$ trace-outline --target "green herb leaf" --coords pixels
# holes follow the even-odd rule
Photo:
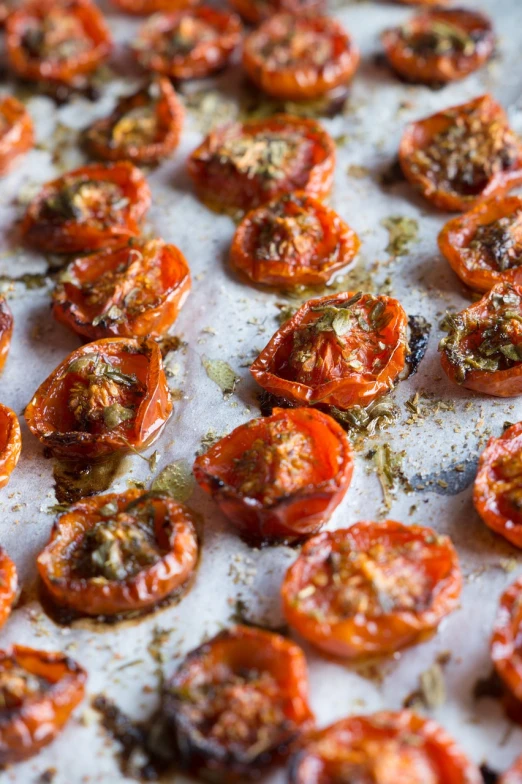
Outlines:
[[[417,240],[418,232],[418,224],[416,220],[412,218],[401,216],[390,216],[381,221],[381,225],[388,230],[389,236],[389,241],[385,251],[395,257],[403,256],[408,254],[411,244]]]
[[[222,360],[216,360],[210,359],[204,356],[201,360],[209,379],[218,385],[226,396],[231,395],[234,391],[236,386],[240,379],[235,373],[228,363]]]
[[[193,476],[191,467],[187,460],[181,459],[171,463],[164,468],[153,481],[150,489],[153,491],[166,493],[180,503],[185,503],[192,495],[195,485],[195,481]]]

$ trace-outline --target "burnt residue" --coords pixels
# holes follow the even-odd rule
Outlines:
[[[109,488],[119,471],[121,463],[125,456],[121,453],[116,453],[104,459],[91,463],[79,461],[71,461],[55,459],[53,466],[53,474],[56,498],[59,503],[71,504],[84,497],[91,496],[103,492]]]
[[[262,390],[258,396],[258,400],[261,414],[266,417],[271,416],[275,408],[290,408],[294,407],[288,401],[283,398],[278,397],[264,390]]]
[[[178,350],[186,345],[178,336],[174,335],[167,335],[156,339],[163,359],[170,353]]]
[[[319,98],[294,102],[269,98],[247,78],[242,85],[242,91],[240,97],[240,118],[245,120],[260,119],[282,113],[286,113],[308,118],[332,118],[345,112],[349,96],[349,90],[346,85],[341,85],[331,90]]]
[[[253,617],[250,611],[249,603],[242,598],[238,598],[235,603],[234,609],[229,618],[230,623],[239,624],[253,628],[276,633],[282,636],[289,637],[291,633],[290,628],[288,624],[278,625],[274,625],[267,619],[263,617]],[[301,544],[301,542],[295,544]]]
[[[480,765],[480,772],[484,780],[484,784],[496,784],[499,779],[499,774],[492,770],[487,764]]]
[[[409,354],[407,360],[409,371],[408,376],[414,375],[417,371],[427,349],[431,329],[431,325],[422,315],[413,315],[408,317],[409,334]]]
[[[502,681],[496,670],[492,670],[488,676],[477,679],[473,687],[472,694],[474,700],[478,701],[485,698],[500,700],[504,697],[504,686]]]
[[[438,495],[453,496],[459,494],[472,484],[475,478],[478,464],[478,457],[469,457],[463,461],[455,461],[439,471],[426,475],[417,474],[410,478],[409,482],[411,489],[417,492],[432,492]]]
[[[379,180],[381,185],[386,188],[391,188],[406,181],[398,158],[396,158],[389,166],[380,173]]]

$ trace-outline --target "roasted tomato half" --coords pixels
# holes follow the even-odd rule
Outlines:
[[[135,240],[125,247],[79,258],[70,265],[53,293],[53,315],[60,322],[79,334],[93,340],[111,336],[134,337],[156,337],[165,333],[174,322],[189,293],[191,284],[190,272],[185,258],[177,248],[158,239],[145,241]]]
[[[308,704],[308,677],[304,654],[298,646],[278,635],[250,627],[237,626],[221,633],[189,654],[167,686],[164,695],[164,710],[171,726],[182,763],[192,772],[226,784],[247,778],[259,778],[261,770],[283,757],[299,736],[313,725],[314,718]]]
[[[509,770],[500,777],[498,784],[522,784],[522,755],[514,763]]]
[[[33,147],[34,141],[33,123],[29,114],[24,105],[12,96],[2,96],[0,100],[0,176],[6,175],[18,161],[20,157],[24,155]]]
[[[495,284],[505,281],[522,284],[522,198],[515,196],[501,198],[492,198],[478,204],[471,210],[450,220],[441,231],[438,241],[440,249],[452,268],[465,284],[476,291],[483,292],[489,291]]]
[[[8,64],[17,75],[27,80],[59,82],[72,85],[82,77],[94,71],[109,55],[112,45],[110,33],[101,13],[91,0],[30,0],[8,17],[6,24]]]
[[[323,13],[326,9],[326,0],[230,0],[230,3],[239,14],[248,22],[255,25],[279,12],[287,12],[296,16],[313,15]]]
[[[198,555],[198,543],[191,515],[185,507],[165,495],[128,489],[125,493],[104,495],[80,500],[56,521],[48,544],[37,559],[38,570],[49,595],[56,604],[84,615],[109,616],[149,608],[166,598],[185,583],[195,568]]]
[[[495,669],[507,689],[506,700],[506,706],[509,712],[520,721],[520,715],[522,711],[522,650],[520,644],[522,629],[522,578],[519,578],[502,594],[491,641],[491,656]]]
[[[167,13],[177,11],[192,5],[199,0],[112,0],[115,5],[121,10],[130,14],[142,16],[160,13]]]
[[[330,416],[313,409],[275,409],[272,416],[253,420],[239,427],[212,446],[207,453],[198,457],[194,465],[194,474],[201,487],[212,496],[222,510],[248,540],[267,541],[298,538],[314,533],[327,521],[346,493],[351,480],[353,469],[353,452],[343,429]]]
[[[278,286],[291,285],[314,285],[328,282],[333,273],[351,263],[354,259],[360,246],[359,238],[337,213],[317,199],[301,191],[280,196],[266,205],[261,206],[247,214],[238,226],[233,239],[230,255],[231,265],[256,283]]]
[[[85,133],[85,145],[88,151],[93,157],[109,161],[129,160],[137,164],[149,164],[157,162],[171,153],[178,146],[184,117],[184,110],[169,80],[161,76],[151,80],[149,84],[142,88],[132,95],[121,98],[112,114],[95,122]]]
[[[355,73],[359,60],[359,51],[340,23],[329,17],[309,16],[294,16],[288,12],[272,16],[246,38],[243,49],[243,66],[250,79],[267,94],[286,100],[312,99],[322,96],[332,89],[348,83]]]
[[[465,104],[453,107],[407,126],[400,143],[399,156],[402,169],[407,179],[420,191],[425,198],[439,208],[450,211],[465,211],[487,197],[504,194],[522,181],[522,147],[517,137],[509,126],[506,114],[500,105],[489,95],[483,95]]]
[[[0,489],[8,484],[11,474],[18,462],[21,452],[22,445],[20,425],[17,416],[11,409],[0,403]]]
[[[144,176],[138,168],[127,162],[119,162],[110,164],[91,164],[72,171],[46,184],[28,208],[21,227],[22,234],[27,244],[42,252],[59,253],[87,252],[126,244],[131,237],[139,236],[140,230],[139,223],[149,208],[151,200],[150,189]]]
[[[0,295],[0,371],[3,369],[9,353],[14,322],[12,314],[7,302],[4,297]]]
[[[522,287],[509,283],[498,283],[478,301],[459,313],[446,315],[444,326],[448,335],[440,341],[441,365],[449,379],[469,389],[486,394],[501,397],[522,395]]]
[[[332,139],[317,122],[288,115],[277,115],[270,118],[225,126],[210,133],[189,159],[188,169],[200,198],[211,207],[221,211],[246,211],[292,191],[301,190],[314,197],[323,198],[330,192],[335,164],[335,145]]]
[[[156,16],[150,19],[142,29],[134,45],[136,55],[141,65],[148,70],[155,71],[177,80],[181,80],[205,77],[223,68],[227,63],[241,41],[241,22],[236,15],[227,11],[207,6],[199,6],[194,9]]]
[[[13,562],[2,547],[0,547],[0,627],[4,625],[9,616],[18,591],[18,581],[16,568]]]
[[[351,716],[309,736],[301,750],[296,753],[290,764],[289,784],[341,784],[341,782],[391,784],[484,784],[479,771],[447,733],[431,719],[425,719],[410,711],[401,711],[396,713],[385,712],[364,716]]]
[[[386,296],[347,292],[336,295],[309,300],[275,334],[251,366],[251,373],[259,384],[269,392],[296,405],[314,405],[321,404],[345,410],[355,406],[365,406],[391,389],[404,366],[407,352],[407,317],[399,301]]]
[[[466,9],[444,9],[440,8],[425,12],[413,18],[402,27],[389,29],[383,33],[382,40],[387,57],[394,70],[407,80],[419,83],[444,83],[461,79],[482,66],[492,54],[495,44],[495,39],[490,20],[479,12]]]
[[[162,363],[160,349],[155,341],[141,341],[125,338],[112,338],[86,344],[69,355],[41,385],[26,408],[25,415],[29,428],[36,437],[55,454],[71,458],[96,459],[117,451],[132,451],[145,448],[158,436],[172,410],[172,404]]]
[[[285,576],[282,587],[283,610],[289,623],[306,639],[328,653],[349,658],[373,655],[391,654],[406,646],[421,642],[434,631],[444,617],[457,608],[462,582],[457,554],[449,538],[438,534],[429,528],[386,520],[381,522],[360,522],[348,529],[320,533],[306,542],[300,554]]]
[[[38,650],[14,644],[10,649],[0,652],[0,765],[6,765],[26,759],[36,754],[53,740],[63,728],[75,707],[83,700],[85,688],[86,673],[78,664],[63,654]]]

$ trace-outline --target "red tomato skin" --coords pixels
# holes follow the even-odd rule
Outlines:
[[[31,117],[24,105],[12,96],[5,96],[0,99],[0,112],[8,122],[10,127],[0,138],[0,176],[6,175],[18,164],[20,160],[34,145],[34,129]]]
[[[18,462],[21,454],[22,444],[21,430],[17,416],[11,409],[0,403],[0,488],[4,487],[8,484],[10,477]]]
[[[3,369],[7,359],[10,347],[14,323],[12,312],[6,300],[3,296],[0,296],[0,373]]]
[[[0,546],[0,628],[5,624],[10,614],[18,593],[18,579],[16,567],[4,549]]]

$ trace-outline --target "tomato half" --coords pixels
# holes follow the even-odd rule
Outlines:
[[[317,122],[288,115],[276,115],[270,118],[224,126],[210,133],[189,159],[188,170],[194,182],[198,196],[209,206],[218,210],[246,211],[292,191],[301,190],[314,197],[323,198],[330,192],[335,164],[335,144],[329,135]]]
[[[165,495],[129,489],[125,493],[104,495],[80,500],[55,522],[49,543],[37,558],[38,570],[49,595],[56,604],[84,615],[108,616],[145,609],[157,604],[182,586],[194,570],[198,556],[198,543],[192,518],[187,508]]]
[[[452,9],[436,8],[413,17],[404,26],[386,30],[382,36],[382,41],[388,60],[395,71],[409,81],[428,84],[435,83],[445,83],[461,79],[483,66],[492,54],[495,46],[495,36],[489,19],[481,13],[466,9]]]
[[[140,230],[139,223],[149,208],[151,201],[150,189],[144,176],[140,170],[127,161],[107,164],[91,164],[72,171],[46,184],[29,206],[21,226],[21,232],[27,244],[42,252],[59,253],[87,252],[126,244],[131,237],[139,236]]]
[[[140,16],[158,13],[171,13],[192,5],[199,0],[112,0],[113,3],[121,10],[127,13]]]
[[[243,67],[253,82],[267,94],[286,100],[312,99],[325,95],[329,90],[348,83],[352,78],[359,62],[359,51],[340,23],[329,17],[309,16],[295,16],[289,13],[282,13],[271,17],[245,39],[243,50]]]
[[[507,699],[511,709],[516,706],[519,713],[522,708],[522,651],[520,645],[520,637],[522,630],[522,578],[519,578],[502,594],[494,626],[491,642],[491,656],[496,672],[500,677],[507,690]]]
[[[522,784],[522,756],[515,761],[508,771],[501,776],[497,784]]]
[[[446,315],[446,328],[449,334],[439,342],[442,368],[450,380],[472,390],[486,394],[501,397],[522,395],[522,287],[506,282],[496,285],[478,301],[459,313]]]
[[[0,403],[0,489],[8,484],[11,474],[18,462],[21,453],[22,443],[20,426],[16,414],[8,407]]]
[[[12,96],[2,96],[0,100],[0,176],[7,174],[11,169],[34,145],[34,134],[32,120],[25,106]]]
[[[274,335],[251,366],[251,372],[257,382],[267,391],[296,405],[314,405],[321,404],[345,410],[356,405],[365,406],[391,389],[405,364],[407,349],[407,317],[399,301],[386,296],[346,292],[337,295],[308,300]]]
[[[109,56],[112,46],[111,36],[101,13],[91,0],[29,0],[7,17],[6,25],[8,65],[19,77],[34,81],[49,81],[70,84],[91,73]]]
[[[363,716],[351,716],[312,734],[290,762],[289,784],[339,784],[343,782],[372,782],[382,784],[483,784],[482,776],[477,768],[444,730],[431,719],[426,719],[412,712],[404,710],[396,713],[384,712]]]
[[[247,778],[258,778],[261,770],[285,756],[296,739],[313,725],[314,718],[308,704],[308,679],[305,656],[298,646],[278,635],[250,627],[236,626],[221,633],[189,654],[165,688],[163,706],[174,737],[182,764],[192,772],[226,784]]]
[[[438,534],[429,528],[386,520],[381,522],[360,522],[348,529],[323,532],[308,540],[294,564],[289,568],[282,585],[283,609],[288,622],[306,639],[328,653],[347,658],[375,655],[392,654],[404,647],[421,642],[435,630],[443,618],[458,606],[462,582],[457,554],[449,538]]]
[[[487,197],[504,194],[522,181],[522,145],[510,127],[505,110],[489,95],[484,95],[466,103],[443,111],[408,125],[402,137],[399,150],[399,158],[404,175],[421,193],[429,201],[439,208],[450,211],[465,211]]]
[[[215,444],[195,461],[194,474],[201,487],[212,496],[223,512],[248,540],[267,542],[281,539],[295,539],[314,533],[327,521],[346,493],[353,473],[353,453],[349,442],[342,428],[328,415],[313,409],[276,409],[272,416],[253,420],[240,426]]]
[[[26,759],[36,754],[53,740],[63,728],[75,707],[82,701],[85,692],[86,672],[75,662],[64,654],[38,650],[18,645],[14,646],[0,653],[0,765],[6,765]]]
[[[327,10],[326,0],[229,0],[233,8],[249,23],[256,25],[275,14],[281,12],[288,12],[296,16],[321,14]]]
[[[173,409],[158,345],[155,341],[140,342],[129,338],[112,338],[89,343],[72,352],[39,387],[25,411],[25,418],[32,433],[55,454],[73,458],[95,459],[117,451],[125,452],[144,449],[157,438]]]
[[[133,46],[137,59],[145,69],[155,71],[174,79],[181,80],[206,77],[226,66],[241,40],[241,22],[236,15],[225,10],[208,6],[199,6],[193,9],[153,17],[142,28]]]
[[[65,274],[53,293],[53,315],[60,322],[79,334],[93,340],[112,336],[135,337],[157,337],[165,333],[174,322],[189,293],[191,284],[190,272],[185,258],[176,247],[158,240],[132,241],[125,247],[79,258],[70,264]]]
[[[480,458],[474,486],[473,502],[478,513],[486,525],[516,546],[522,548],[522,423],[517,423],[508,428],[500,438],[491,438]]]
[[[132,95],[120,99],[114,111],[107,117],[94,122],[86,132],[84,139],[87,150],[95,158],[112,161],[127,160],[137,164],[152,164],[169,155],[178,145],[184,118],[184,110],[168,78],[158,77],[153,79],[145,86]]]
[[[18,579],[15,565],[1,546],[0,548],[0,628],[4,625],[10,614],[13,605],[17,596],[18,588]]]
[[[13,316],[6,299],[0,295],[0,372],[3,368],[7,359],[10,347],[14,323]]]
[[[252,211],[245,216],[235,232],[230,253],[230,260],[233,267],[255,282],[274,286],[295,285],[315,285],[328,282],[334,272],[352,263],[360,246],[360,241],[357,235],[342,219],[337,213],[317,199],[302,192],[294,192],[277,198],[271,202]]]

